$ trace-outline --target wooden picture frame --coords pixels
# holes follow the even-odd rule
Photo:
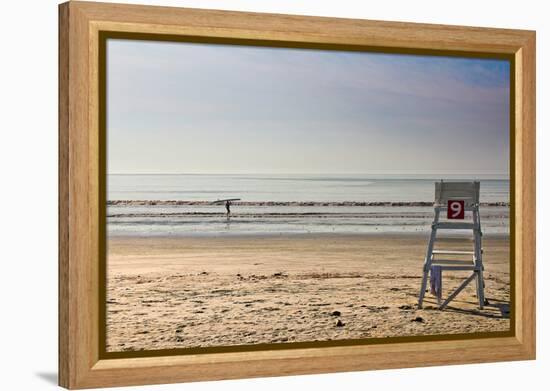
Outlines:
[[[535,32],[531,31],[283,15],[83,2],[71,2],[59,5],[59,385],[70,389],[270,376],[306,374],[531,359],[535,359]],[[492,56],[497,55],[512,59],[512,119],[514,130],[512,159],[514,240],[510,248],[515,260],[511,283],[514,293],[512,307],[515,320],[512,332],[505,336],[469,339],[454,338],[370,344],[228,352],[144,357],[106,358],[101,353],[101,273],[100,252],[103,247],[100,228],[103,223],[99,209],[105,205],[100,196],[102,164],[101,158],[100,127],[105,115],[101,94],[101,35],[105,32],[116,34],[153,34],[168,40],[177,40],[187,36],[197,42],[233,42],[271,46],[331,48],[387,52]]]

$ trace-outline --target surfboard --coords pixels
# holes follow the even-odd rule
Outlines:
[[[217,204],[222,203],[228,201],[238,201],[242,199],[239,198],[232,198],[228,199],[220,199],[212,202],[211,204]]]

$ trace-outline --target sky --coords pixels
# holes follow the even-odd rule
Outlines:
[[[108,39],[107,47],[107,173],[261,173],[270,174],[282,173],[463,174],[508,175],[509,155],[509,62],[500,60],[295,49]]]

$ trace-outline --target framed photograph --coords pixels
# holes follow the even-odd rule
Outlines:
[[[66,388],[117,386],[530,359],[535,359],[535,32],[529,31],[81,2],[68,2],[59,6],[59,231],[59,383]]]

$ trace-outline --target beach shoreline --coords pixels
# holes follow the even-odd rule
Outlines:
[[[109,236],[107,243],[107,351],[128,351],[270,343],[295,342],[505,331],[510,328],[509,309],[509,240],[504,234],[484,238],[486,294],[489,304],[481,311],[477,309],[473,286],[469,286],[445,311],[436,310],[434,296],[427,295],[425,308],[419,311],[416,306],[428,232],[416,234],[290,234],[274,236],[247,235],[215,237],[171,237]],[[465,274],[461,272],[444,275],[444,293],[457,286]],[[456,249],[471,245],[470,239],[454,237],[443,242],[446,247]]]

